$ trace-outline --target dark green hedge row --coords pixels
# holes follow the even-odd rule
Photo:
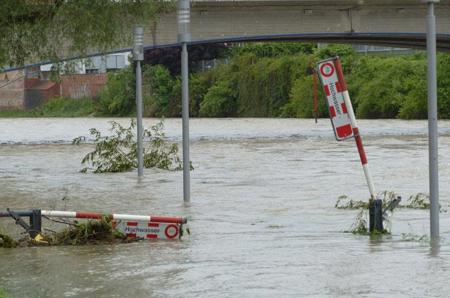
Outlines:
[[[414,119],[426,118],[427,110],[426,57],[422,54],[380,56],[356,54],[350,46],[330,46],[318,49],[310,45],[294,45],[290,43],[284,46],[280,44],[257,44],[233,49],[227,62],[210,71],[190,74],[190,112],[192,117],[313,117],[313,80],[309,70],[318,60],[338,54],[342,59],[345,75],[356,113],[358,118],[391,118]],[[172,77],[167,69],[160,66],[144,66],[144,82],[145,112],[146,116],[178,117],[181,113],[181,85],[179,77]],[[125,115],[133,112],[134,102],[134,74],[131,68],[110,75],[107,86],[101,96],[100,109],[103,114],[112,115]],[[440,54],[438,58],[438,79],[439,113],[441,118],[450,118],[450,55]],[[319,87],[319,116],[328,117],[324,98]]]

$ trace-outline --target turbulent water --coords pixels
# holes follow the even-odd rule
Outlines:
[[[335,142],[329,120],[323,119],[316,125],[313,120],[263,119],[196,119],[191,121],[191,156],[195,170],[191,173],[192,203],[189,207],[182,204],[182,173],[147,169],[143,181],[138,181],[136,172],[117,174],[79,174],[81,158],[93,147],[89,144],[79,146],[69,145],[74,136],[88,135],[88,128],[96,127],[107,133],[109,119],[0,119],[0,210],[37,208],[144,214],[179,215],[188,217],[192,234],[181,241],[142,242],[129,244],[74,247],[52,247],[0,249],[0,286],[12,297],[272,297],[447,297],[450,291],[450,215],[445,212],[441,213],[441,246],[432,248],[426,240],[416,240],[429,232],[429,215],[427,210],[398,210],[392,219],[392,235],[376,239],[346,233],[354,221],[357,211],[338,210],[333,207],[339,195],[345,194],[355,199],[368,199],[368,192],[353,140]],[[426,121],[360,121],[360,128],[365,142],[369,163],[377,190],[395,190],[406,200],[409,195],[428,191]],[[450,122],[440,122],[440,191],[442,208],[448,209],[450,194]],[[168,138],[176,142],[181,141],[181,120],[167,118],[165,125]],[[0,226],[3,230],[19,232],[10,219],[1,219]],[[146,126],[156,123],[156,119],[146,119]],[[128,119],[115,119],[125,125]]]

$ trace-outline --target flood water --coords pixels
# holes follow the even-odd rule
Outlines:
[[[441,247],[431,249],[428,241],[411,241],[411,234],[420,237],[429,233],[429,214],[427,210],[397,210],[392,219],[392,235],[376,239],[348,233],[358,211],[336,210],[334,205],[338,196],[345,194],[355,199],[368,199],[368,194],[354,141],[335,142],[329,120],[321,119],[317,125],[311,120],[285,119],[195,119],[191,121],[191,157],[195,170],[191,172],[192,206],[184,206],[182,198],[182,172],[170,172],[146,168],[142,182],[137,180],[137,171],[117,174],[79,174],[81,157],[94,147],[90,144],[75,146],[69,143],[75,137],[88,134],[88,128],[96,127],[107,133],[109,118],[70,119],[0,119],[0,210],[31,208],[181,216],[188,216],[191,235],[180,241],[163,241],[77,247],[52,247],[0,249],[0,286],[12,297],[305,297],[448,297],[450,292],[450,213],[441,213]],[[378,120],[374,121],[359,121],[376,189],[397,191],[406,200],[409,195],[428,191],[427,123],[423,121]],[[450,201],[450,122],[440,122],[440,185],[441,205],[446,209]],[[176,142],[181,142],[181,120],[168,118],[165,123],[168,138]],[[20,232],[10,219],[1,219],[1,229]],[[157,123],[157,119],[145,119],[146,126]],[[115,119],[125,124],[128,119]]]

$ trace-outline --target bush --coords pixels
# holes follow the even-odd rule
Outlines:
[[[314,108],[313,87],[312,76],[308,76],[299,79],[294,82],[292,89],[290,93],[289,102],[283,107],[281,116],[283,117],[306,118],[310,118],[314,117]],[[322,92],[322,88],[320,87],[318,81],[318,117],[328,117],[328,113],[326,101]]]
[[[116,72],[108,73],[107,84],[100,94],[99,110],[101,114],[105,115],[122,116],[129,116],[135,109],[135,89],[136,89],[134,67],[128,67]]]
[[[200,105],[199,115],[203,117],[229,117],[235,115],[236,111],[236,105],[237,91],[232,81],[228,80],[219,81],[209,89]]]
[[[149,89],[149,95],[145,101],[146,105],[145,111],[145,115],[158,117],[165,116],[172,116],[170,112],[173,110],[173,105],[176,101],[174,98],[176,83],[175,85],[175,80],[170,74],[168,69],[161,65],[158,65],[146,68],[143,78],[144,84],[144,89]]]
[[[267,42],[265,43],[250,43],[242,45],[233,46],[231,50],[231,56],[236,56],[250,53],[255,55],[260,58],[265,57],[277,57],[290,55],[301,54],[312,54],[316,47],[314,44],[306,43],[286,42],[282,43],[272,42]]]
[[[80,171],[83,172],[91,171],[95,173],[116,172],[125,172],[137,167],[137,143],[134,133],[136,124],[133,119],[129,127],[126,128],[114,121],[111,122],[111,128],[112,136],[103,136],[100,131],[94,128],[90,128],[90,135],[94,137],[95,149],[84,156],[81,163],[87,166]],[[149,168],[155,167],[167,170],[177,170],[182,169],[182,164],[178,154],[179,149],[177,144],[170,144],[166,142],[162,121],[148,129],[144,129],[144,140],[148,141],[146,148],[144,145],[144,167]],[[79,137],[73,140],[73,144],[79,145],[84,139],[84,137]]]
[[[341,59],[345,76],[356,114],[360,118],[397,118],[408,119],[427,118],[427,108],[426,57],[422,54],[396,56],[358,55],[349,45],[332,45],[322,48],[316,48],[312,45],[296,43],[257,43],[233,48],[227,64],[222,64],[210,71],[190,75],[190,116],[211,117],[313,117],[313,89],[311,75],[307,72],[319,60],[339,55]],[[179,77],[172,76],[166,68],[160,65],[151,67],[144,66],[144,95],[146,116],[169,117],[177,117],[181,115],[181,81]],[[101,97],[100,105],[102,114],[122,116],[130,114],[134,110],[135,102],[134,72],[130,68],[121,72],[109,75],[108,83]],[[450,118],[450,54],[438,54],[438,108],[440,118]],[[323,117],[328,115],[326,102],[319,83],[319,116]]]

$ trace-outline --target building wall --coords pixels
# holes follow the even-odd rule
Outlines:
[[[61,96],[71,98],[78,99],[84,97],[98,97],[101,89],[106,85],[107,75],[103,73],[101,74],[83,74],[67,75],[61,76]]]
[[[24,100],[24,87],[25,81],[24,77],[24,73],[21,69],[20,71],[13,71],[4,73],[0,73],[0,109],[19,109],[23,108]]]
[[[69,98],[77,99],[85,97],[98,97],[100,92],[106,84],[107,78],[107,74],[87,74],[65,75],[61,76],[61,82],[59,83],[35,77],[25,78],[23,71],[13,71],[6,73],[0,73],[0,109],[31,109],[37,107],[54,98],[61,96]]]

